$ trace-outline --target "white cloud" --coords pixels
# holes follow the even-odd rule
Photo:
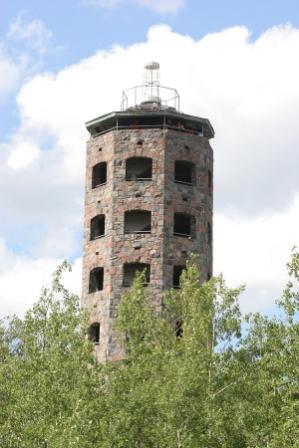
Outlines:
[[[223,271],[234,284],[246,282],[257,297],[263,297],[263,303],[258,299],[251,307],[270,306],[273,294],[269,292],[274,284],[275,291],[283,280],[283,266],[296,237],[295,229],[298,224],[298,203],[294,199],[299,193],[297,167],[299,162],[297,120],[299,113],[299,60],[293,57],[299,50],[299,30],[288,25],[269,30],[252,42],[248,30],[242,26],[207,35],[198,41],[171,31],[168,26],[155,26],[150,29],[147,40],[124,48],[117,46],[108,51],[101,51],[55,74],[40,74],[24,84],[17,98],[20,115],[20,127],[2,149],[0,156],[0,186],[5,192],[0,203],[0,215],[7,219],[0,221],[0,235],[17,246],[16,235],[27,242],[26,253],[39,259],[68,257],[78,252],[83,210],[83,186],[85,166],[85,142],[88,137],[83,124],[87,120],[119,108],[122,89],[141,83],[143,65],[150,60],[158,60],[161,64],[162,84],[176,87],[181,94],[182,112],[209,117],[216,131],[216,137],[212,144],[215,150],[215,208],[216,218],[215,263],[217,271]],[[242,302],[250,303],[248,294]],[[288,229],[286,233],[279,231],[279,227]],[[28,142],[34,151],[28,150]]]
[[[72,268],[71,272],[66,271],[63,275],[62,280],[63,285],[71,292],[80,296],[82,287],[81,281],[82,277],[82,258],[77,258],[72,264]]]
[[[142,5],[146,6],[155,10],[160,13],[175,13],[185,5],[185,0],[137,0],[136,2]]]
[[[11,152],[7,162],[8,166],[16,170],[24,169],[25,168],[36,160],[40,152],[39,148],[33,143],[25,141],[21,141],[15,145]]]
[[[44,23],[38,19],[28,20],[26,12],[22,11],[17,16],[11,23],[8,31],[5,36],[1,36],[0,43],[0,105],[6,100],[8,95],[17,90],[23,80],[34,73],[42,67],[43,63],[43,58],[50,46],[53,35],[51,31],[47,29]]]
[[[129,3],[133,3],[150,8],[159,13],[175,13],[185,5],[186,0],[82,0],[83,4],[91,6],[99,6],[105,8],[113,8],[121,4]]]
[[[11,60],[0,52],[0,71],[1,75],[0,80],[0,100],[4,98],[8,94],[16,87],[19,77],[19,73],[18,68]]]
[[[39,299],[42,288],[50,284],[52,274],[63,260],[56,258],[38,258],[34,259],[24,256],[18,256],[7,249],[3,240],[0,240],[0,261],[4,260],[0,265],[0,318],[14,313],[21,315]],[[81,287],[80,283],[81,277],[81,258],[74,261],[72,272],[65,273],[63,277],[63,282],[68,289],[72,292],[79,295]]]
[[[296,118],[299,113],[299,89],[297,81],[299,74],[299,60],[293,57],[299,46],[299,30],[289,26],[271,29],[254,42],[250,42],[248,30],[241,27],[231,28],[218,33],[208,35],[198,41],[172,32],[165,25],[150,28],[147,42],[133,45],[127,48],[117,47],[108,52],[101,52],[61,71],[56,75],[46,74],[38,76],[24,86],[18,98],[23,128],[31,133],[47,134],[54,137],[55,146],[63,158],[64,168],[70,177],[81,178],[84,161],[84,146],[82,142],[86,135],[83,124],[86,119],[119,107],[122,88],[141,82],[142,74],[142,64],[152,59],[158,59],[162,65],[162,83],[176,86],[181,94],[184,111],[209,117],[216,130],[215,148],[216,160],[216,199],[218,207],[232,206],[246,213],[254,213],[266,207],[270,210],[274,208],[279,209],[290,203],[298,186],[296,164],[293,159],[298,156],[294,150],[299,144]],[[168,49],[176,48],[175,53]]]
[[[43,22],[39,19],[28,20],[27,15],[25,11],[21,11],[17,16],[11,23],[7,34],[7,38],[22,42],[24,44],[30,49],[34,51],[40,55],[43,55],[47,50],[50,42],[53,36],[52,32],[47,28]]]
[[[97,6],[110,9],[111,8],[115,8],[113,7],[117,6],[123,2],[125,0],[82,0],[82,2],[84,5],[91,6]]]
[[[286,264],[290,258],[291,250],[294,245],[299,246],[298,226],[299,222],[299,193],[289,208],[285,211],[268,214],[264,214],[254,218],[246,219],[237,215],[216,214],[215,219],[214,244],[215,268],[215,276],[222,272],[231,286],[237,286],[242,283],[247,283],[247,289],[241,300],[242,310],[246,312],[255,310],[264,311],[273,307],[275,300],[279,299],[287,279]]]

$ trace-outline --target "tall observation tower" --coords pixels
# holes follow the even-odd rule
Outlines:
[[[146,269],[153,307],[161,308],[164,288],[179,287],[179,277],[191,253],[198,253],[202,279],[208,279],[212,274],[213,167],[213,152],[208,140],[215,135],[209,120],[195,116],[185,114],[180,111],[180,99],[176,90],[159,85],[159,63],[153,62],[145,66],[145,79],[143,85],[134,87],[123,92],[121,111],[111,112],[87,122],[86,126],[90,134],[87,150],[84,235],[83,282],[82,305],[88,310],[90,317],[90,335],[95,343],[95,350],[99,360],[116,359],[123,357],[115,329],[115,318],[120,297],[131,285],[136,271]]]

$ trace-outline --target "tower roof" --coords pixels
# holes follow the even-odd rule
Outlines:
[[[100,116],[85,123],[86,127],[91,135],[96,135],[114,130],[126,129],[159,128],[167,128],[183,132],[194,133],[192,134],[203,136],[209,139],[214,137],[214,130],[209,120],[208,119],[182,113],[170,109],[150,110],[138,109],[122,111],[116,111]]]

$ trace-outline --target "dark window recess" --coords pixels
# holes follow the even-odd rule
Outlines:
[[[104,269],[101,267],[97,267],[90,272],[89,283],[89,293],[93,293],[97,291],[103,290],[104,273]]]
[[[151,231],[151,213],[150,211],[138,210],[133,210],[125,212],[125,233],[139,233],[141,234],[146,233],[150,233]]]
[[[93,240],[97,238],[101,237],[105,235],[105,215],[101,214],[103,215],[98,215],[91,219],[90,228],[90,239]]]
[[[175,213],[174,216],[174,235],[186,237],[191,237],[194,232],[193,233],[194,221],[194,217],[190,215],[181,213]]]
[[[134,180],[138,181],[147,180],[152,180],[152,159],[144,157],[133,157],[126,160],[126,180],[132,181]]]
[[[134,280],[137,273],[138,272],[140,272],[145,271],[146,283],[146,284],[150,282],[150,266],[149,264],[139,263],[126,263],[128,264],[124,264],[123,271],[123,286],[132,286]]]
[[[207,281],[209,281],[212,277],[212,275],[209,271],[207,274]]]
[[[106,162],[103,162],[99,163],[92,168],[92,188],[94,188],[98,186],[106,183],[107,179],[107,164]]]
[[[209,169],[208,172],[208,188],[212,188],[212,173]]]
[[[89,340],[90,340],[96,344],[99,344],[100,340],[100,324],[98,323],[94,323],[90,325],[88,332],[88,336]]]
[[[210,223],[208,223],[207,226],[207,240],[209,245],[212,245],[212,228]]]
[[[175,173],[174,178],[175,182],[191,185],[195,183],[195,165],[191,162],[178,160],[176,161],[175,162]]]
[[[175,334],[177,338],[181,338],[183,335],[183,320],[180,318],[176,320],[175,325]]]
[[[180,278],[182,273],[185,268],[185,266],[174,266],[173,269],[173,288],[180,288]]]

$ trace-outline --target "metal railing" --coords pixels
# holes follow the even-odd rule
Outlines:
[[[129,88],[122,92],[122,97],[121,108],[122,112],[131,108],[142,108],[142,103],[149,101],[151,100],[145,92],[145,90],[150,86],[144,85],[140,85]],[[158,85],[158,95],[159,99],[160,107],[165,108],[171,108],[180,111],[180,97],[177,90],[169,87]]]
[[[126,179],[126,181],[152,181],[152,177],[149,178],[135,177],[134,176],[130,177],[127,176]]]
[[[123,233],[128,234],[151,234],[151,230],[146,231],[144,230],[125,230],[125,232]]]
[[[119,125],[117,124],[94,134],[91,136],[94,138],[111,131],[115,130],[136,129],[136,130],[141,129],[152,129],[156,128],[163,129],[169,129],[177,131],[195,135],[202,137],[203,136],[203,132],[202,131],[198,131],[179,126],[174,126],[163,123],[159,123],[157,124],[147,125],[143,124],[125,125]]]

